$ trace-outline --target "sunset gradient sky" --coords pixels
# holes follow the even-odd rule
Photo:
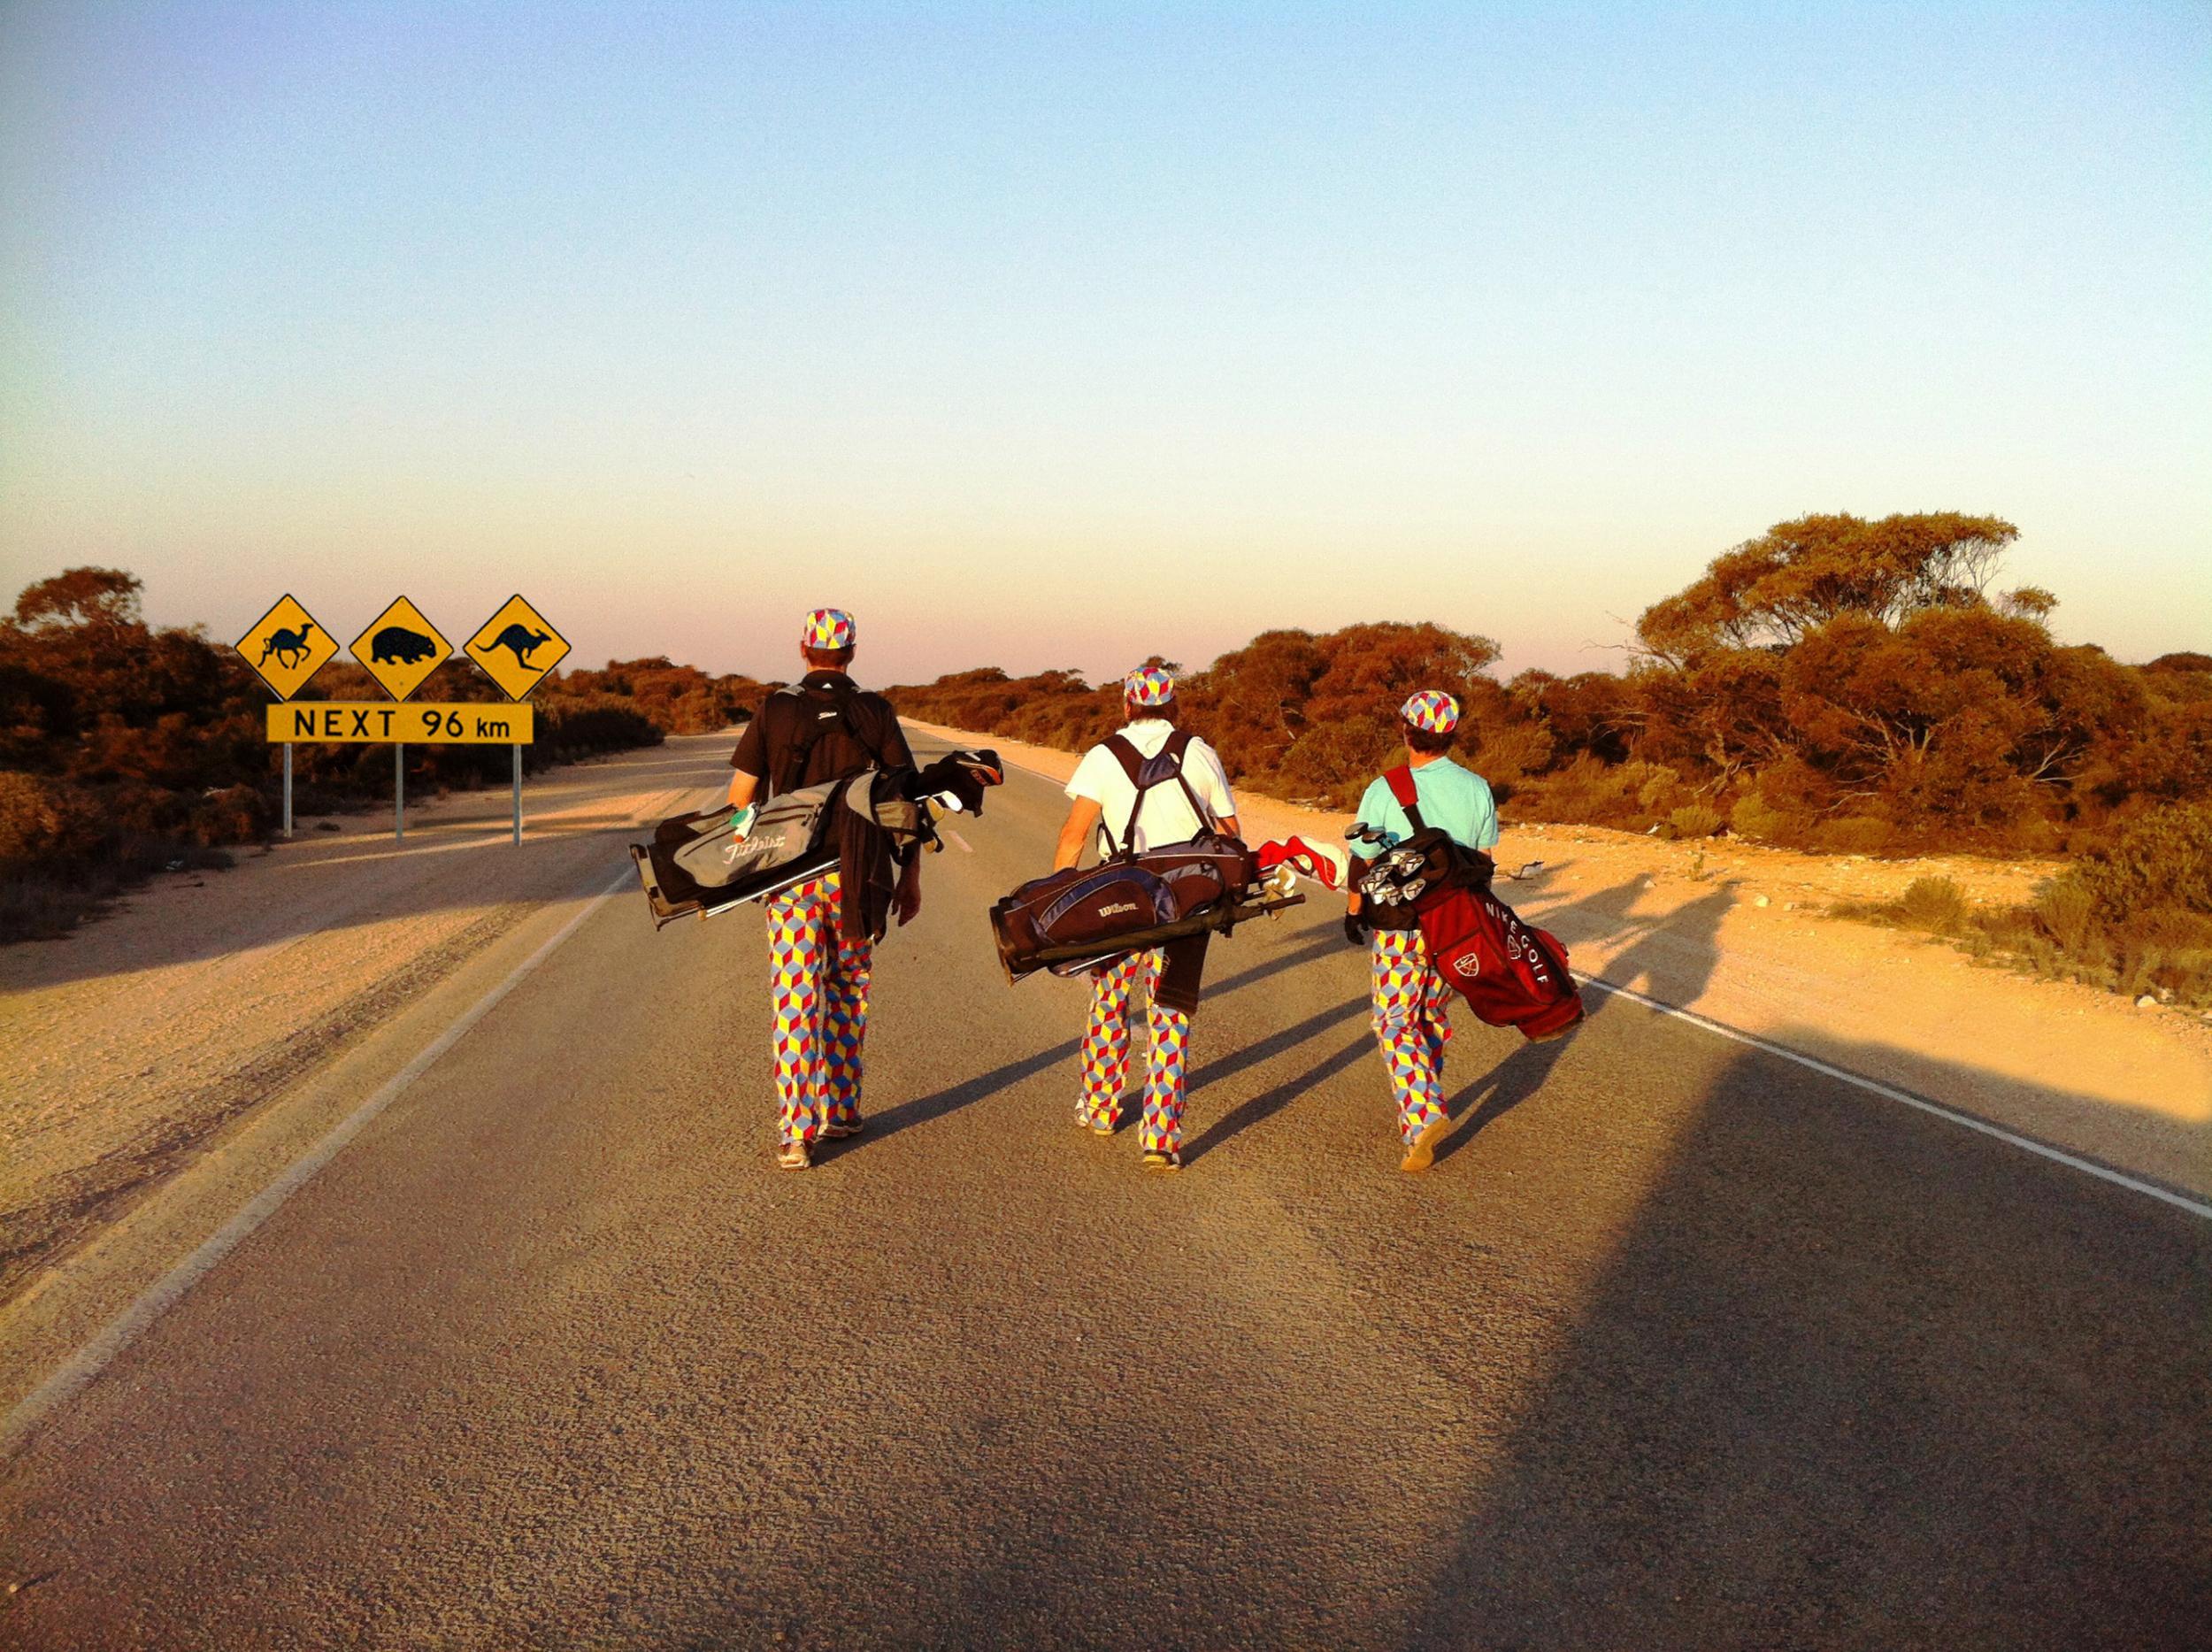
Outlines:
[[[803,610],[833,602],[860,616],[864,680],[909,680],[978,663],[1116,671],[1155,650],[1196,665],[1267,626],[1422,617],[1496,636],[1510,669],[1606,666],[1633,613],[1770,522],[1814,510],[1995,511],[2023,529],[2011,575],[2058,591],[2057,629],[2136,659],[2212,638],[2212,6],[2177,4],[1100,7],[13,4],[0,6],[0,566],[9,588],[81,561],[137,571],[154,617],[234,635],[288,588],[344,638],[403,590],[457,639],[519,588],[569,634],[580,664],[657,651],[717,669],[784,672]]]

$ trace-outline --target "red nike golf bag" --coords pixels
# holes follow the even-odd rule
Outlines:
[[[1409,769],[1402,765],[1384,777],[1413,826],[1413,836],[1376,857],[1359,880],[1364,913],[1383,927],[1419,927],[1432,964],[1481,1018],[1489,1025],[1516,1027],[1532,1041],[1559,1037],[1578,1024],[1586,1013],[1562,943],[1548,932],[1527,925],[1491,890],[1495,864],[1488,856],[1457,844],[1440,829],[1425,827]]]

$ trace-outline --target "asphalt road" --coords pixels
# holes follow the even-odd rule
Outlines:
[[[1357,956],[1318,905],[1217,944],[1195,1041],[1184,1172],[1143,1175],[1133,1130],[1103,1142],[1071,1127],[1081,992],[1070,983],[1005,984],[991,957],[984,906],[1046,862],[1061,804],[1046,782],[1018,774],[931,869],[924,918],[879,949],[865,1133],[799,1176],[773,1168],[762,939],[752,914],[654,933],[634,895],[603,906],[349,1146],[29,1439],[0,1482],[0,1644],[42,1648],[936,1646],[2158,1647],[2205,1644],[2212,1611],[2212,1225],[1624,1002],[1607,1002],[1571,1041],[1528,1049],[1463,1017],[1449,1068],[1458,1126],[1431,1174],[1402,1176]]]

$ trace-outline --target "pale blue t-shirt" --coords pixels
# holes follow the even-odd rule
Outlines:
[[[1486,851],[1497,843],[1500,833],[1494,802],[1486,780],[1446,757],[1411,770],[1418,806],[1425,826],[1440,828],[1463,846]],[[1353,842],[1347,844],[1353,854],[1365,860],[1411,836],[1412,825],[1383,777],[1377,777],[1362,796],[1357,820],[1385,834],[1386,843]]]

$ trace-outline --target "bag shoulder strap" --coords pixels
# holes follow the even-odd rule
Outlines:
[[[1132,742],[1123,734],[1117,733],[1108,738],[1104,744],[1123,769],[1132,786],[1141,792],[1144,789],[1141,776],[1143,759]]]
[[[879,767],[883,761],[878,744],[864,733],[851,713],[858,694],[849,684],[827,689],[835,714],[833,718],[814,718],[806,725],[802,738],[786,751],[780,778],[782,782],[771,789],[780,793],[794,789],[804,774],[806,761],[831,723],[841,726]],[[791,695],[803,711],[810,697],[803,687],[789,686],[776,692]]]
[[[1394,797],[1404,811],[1414,832],[1417,833],[1426,829],[1419,810],[1417,789],[1409,765],[1401,765],[1387,772],[1383,777]]]
[[[1124,771],[1135,794],[1118,848],[1101,823],[1110,852],[1123,858],[1133,858],[1135,827],[1147,795],[1154,786],[1164,783],[1165,776],[1143,777],[1147,761],[1125,735],[1118,732],[1103,742]],[[1183,761],[1194,736],[1188,729],[1176,728],[1152,761],[1166,758],[1172,763],[1171,776],[1183,790],[1202,827],[1211,820],[1210,813],[1198,798],[1183,772]]]
[[[1210,827],[1215,819],[1209,807],[1203,803],[1189,783],[1185,770],[1185,762],[1188,748],[1196,738],[1191,730],[1178,727],[1172,731],[1160,755],[1171,757],[1174,764],[1174,779],[1182,790],[1202,832]]]

